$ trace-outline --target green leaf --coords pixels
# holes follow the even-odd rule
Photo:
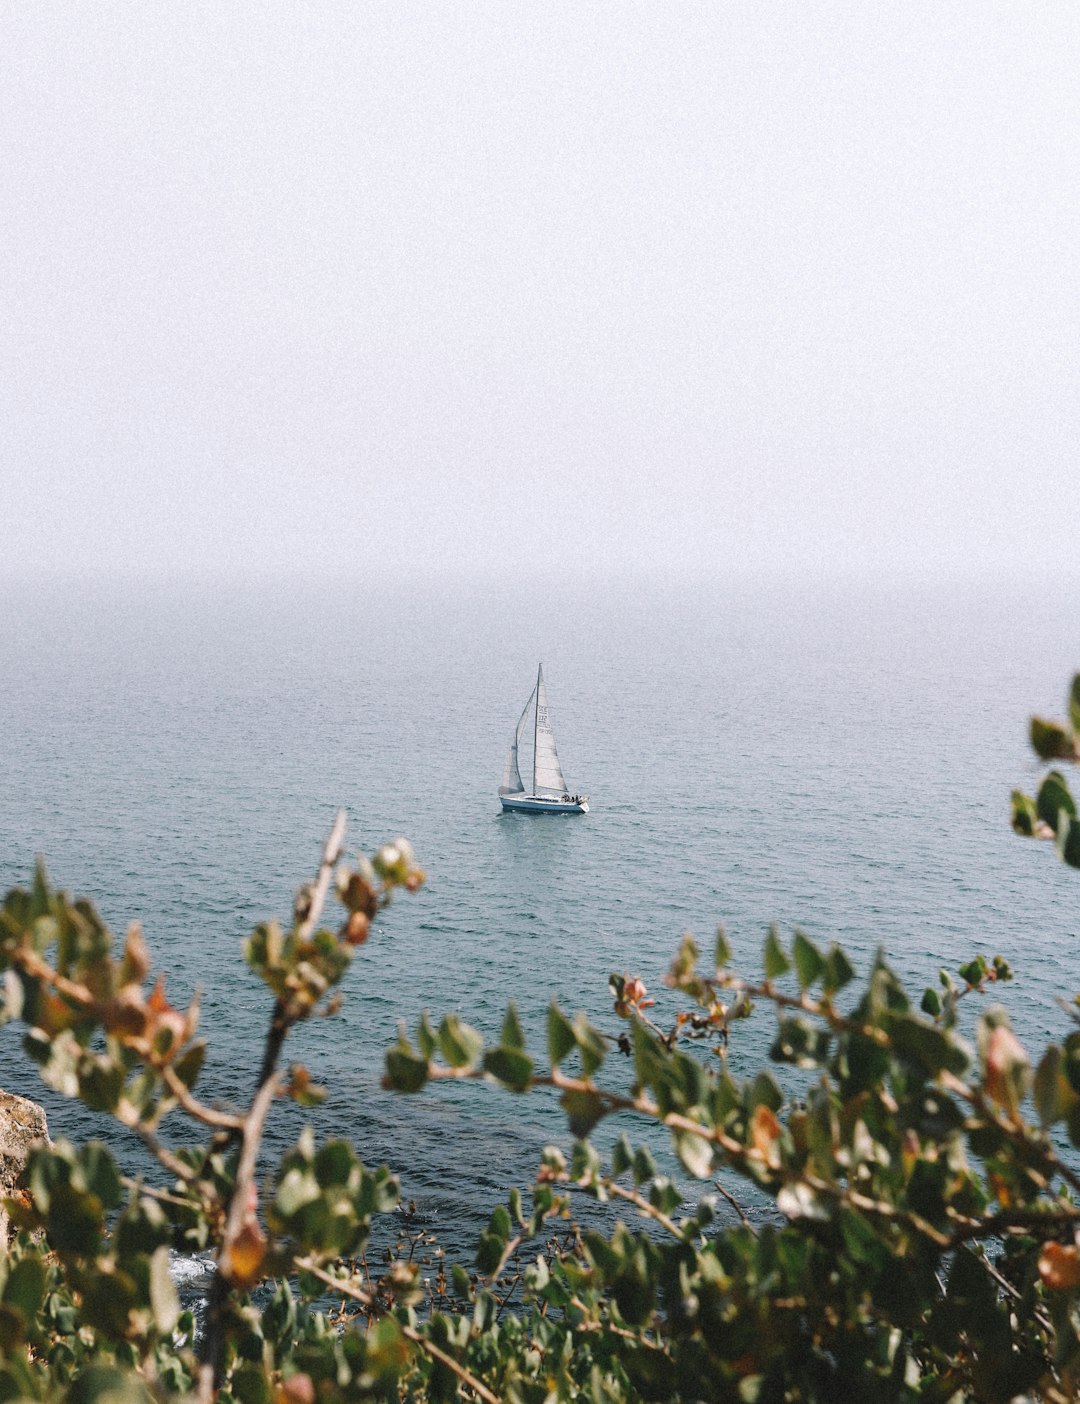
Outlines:
[[[986,977],[989,967],[984,956],[979,955],[957,967],[958,974],[969,986],[978,987]]]
[[[1048,773],[1040,786],[1036,800],[1036,805],[1039,817],[1057,833],[1062,811],[1070,818],[1076,817],[1076,807],[1064,777],[1059,771],[1053,770]]]
[[[606,1045],[602,1035],[591,1025],[583,1014],[578,1014],[573,1021],[573,1030],[580,1057],[583,1074],[587,1078],[599,1069],[606,1057]]]
[[[707,1179],[711,1176],[714,1156],[712,1143],[704,1137],[685,1131],[679,1131],[674,1134],[675,1148],[680,1161],[686,1170],[697,1179]]]
[[[968,1051],[958,1038],[937,1026],[919,1019],[913,1015],[894,1015],[888,1022],[887,1026],[894,1052],[919,1067],[924,1074],[936,1078],[944,1069],[959,1075],[966,1071],[971,1060]]]
[[[394,1047],[387,1050],[385,1057],[386,1074],[385,1083],[392,1090],[409,1094],[419,1092],[426,1083],[428,1075],[428,1063],[426,1059],[399,1047]]]
[[[576,1045],[576,1039],[573,1025],[553,999],[549,1007],[547,1019],[547,1036],[549,1056],[552,1067],[556,1067],[566,1058]]]
[[[269,1404],[272,1397],[269,1384],[264,1371],[252,1361],[245,1361],[234,1370],[230,1379],[231,1392],[237,1404]],[[253,1352],[260,1347],[257,1341],[252,1347]]]
[[[489,1232],[485,1232],[480,1235],[476,1258],[476,1266],[481,1273],[488,1275],[495,1273],[501,1262],[505,1248],[506,1240],[499,1235]]]
[[[816,947],[802,931],[796,929],[793,940],[793,957],[800,989],[804,991],[810,988],[822,973],[825,967],[824,959]]]
[[[89,1256],[97,1251],[103,1226],[100,1201],[93,1196],[78,1191],[69,1184],[57,1184],[51,1193],[47,1224],[48,1237],[52,1246],[60,1253]]]
[[[775,1061],[789,1063],[805,1068],[820,1066],[828,1056],[831,1039],[829,1029],[818,1027],[809,1020],[799,1015],[780,1019],[776,1038],[770,1050],[770,1058]]]
[[[875,1231],[871,1223],[861,1214],[845,1208],[839,1211],[839,1225],[845,1248],[852,1263],[860,1270],[864,1271],[868,1269],[875,1275],[887,1269],[890,1259],[890,1250]]]
[[[584,1247],[589,1260],[608,1278],[613,1277],[623,1266],[624,1258],[615,1246],[595,1230],[588,1230],[583,1236]]]
[[[44,1266],[38,1257],[26,1257],[17,1262],[11,1271],[4,1286],[2,1300],[4,1304],[17,1310],[28,1324],[32,1322],[43,1301],[46,1280]]]
[[[430,1062],[436,1051],[436,1037],[429,1018],[428,1012],[425,1008],[421,1014],[417,1029],[417,1046],[422,1056]]]
[[[1071,733],[1058,724],[1038,717],[1032,717],[1030,725],[1030,739],[1032,747],[1042,760],[1068,759],[1074,756],[1074,741]]]
[[[169,1270],[169,1249],[163,1245],[153,1253],[150,1260],[150,1300],[156,1326],[159,1333],[166,1337],[173,1331],[180,1314],[180,1301]]]
[[[206,1054],[206,1044],[204,1040],[200,1040],[191,1044],[173,1064],[174,1071],[185,1086],[191,1089],[194,1085],[204,1063]]]
[[[343,1140],[331,1140],[324,1144],[316,1154],[314,1164],[315,1177],[321,1189],[347,1185],[352,1171],[357,1162],[355,1154],[350,1144]]]
[[[506,1010],[501,1032],[501,1042],[506,1048],[518,1051],[525,1051],[525,1040],[515,1003],[511,1001]]]
[[[1042,1057],[1035,1072],[1033,1083],[1033,1097],[1036,1109],[1044,1129],[1053,1124],[1062,1113],[1065,1088],[1062,1087],[1063,1078],[1062,1067],[1063,1056],[1061,1047],[1054,1045],[1049,1045]]]
[[[641,1257],[636,1252],[612,1284],[612,1292],[620,1313],[630,1326],[643,1326],[650,1318],[655,1301],[655,1286]]]
[[[1080,732],[1080,672],[1073,677],[1069,695],[1068,708],[1071,725],[1074,732]]]
[[[516,1092],[524,1092],[530,1085],[533,1072],[532,1060],[525,1053],[514,1047],[501,1046],[486,1050],[483,1057],[483,1069],[509,1090]]]
[[[765,977],[767,981],[772,981],[782,976],[791,968],[789,959],[784,952],[780,943],[778,929],[775,924],[770,927],[764,945],[763,957]]]
[[[924,992],[920,1006],[921,1010],[932,1018],[937,1019],[942,1013],[942,1002],[937,990],[928,986]]]
[[[1011,824],[1015,832],[1022,836],[1033,836],[1038,819],[1038,810],[1034,799],[1019,790],[1013,790],[1011,797]]]
[[[723,926],[718,926],[716,934],[714,959],[717,972],[723,970],[730,962],[732,953]]]
[[[115,1367],[101,1364],[90,1364],[79,1371],[66,1396],[67,1404],[115,1404],[149,1404],[151,1397],[137,1377],[123,1372]]]
[[[775,1199],[778,1210],[789,1219],[796,1220],[804,1219],[815,1222],[827,1222],[832,1217],[833,1207],[813,1189],[801,1180],[781,1187]]]
[[[1064,1042],[1063,1049],[1063,1060],[1061,1069],[1068,1084],[1074,1093],[1080,1096],[1080,1031],[1074,1031],[1068,1035]]]
[[[450,1013],[444,1017],[437,1034],[438,1045],[443,1057],[448,1065],[453,1068],[472,1067],[480,1057],[483,1047],[483,1039],[475,1030],[462,1022],[456,1014]]]
[[[767,1072],[762,1071],[757,1074],[750,1085],[748,1091],[748,1109],[752,1111],[761,1104],[775,1112],[779,1111],[783,1103],[783,1095],[779,1086],[774,1078]]]
[[[571,1133],[578,1138],[585,1138],[605,1114],[604,1104],[596,1093],[572,1090],[564,1091],[560,1099],[560,1103],[566,1112]]]
[[[855,971],[843,949],[834,943],[830,947],[824,960],[823,987],[826,994],[832,995],[846,986],[855,977]]]
[[[696,969],[699,953],[696,943],[691,935],[688,933],[683,936],[669,973],[668,980],[675,987],[684,988],[689,984],[696,981]]]
[[[489,1231],[499,1237],[504,1244],[508,1241],[512,1232],[512,1222],[510,1214],[506,1206],[498,1205],[490,1214],[488,1227]]]
[[[105,1209],[115,1208],[120,1202],[123,1190],[119,1169],[114,1158],[106,1146],[98,1141],[91,1141],[78,1153],[87,1189],[98,1198]]]
[[[611,1156],[611,1169],[613,1177],[617,1177],[629,1169],[633,1162],[633,1151],[625,1133],[620,1133],[612,1149]]]
[[[29,916],[32,921],[48,913],[51,903],[51,894],[43,859],[39,857],[35,862],[29,911]]]
[[[635,1184],[639,1186],[651,1180],[656,1176],[658,1167],[652,1154],[646,1146],[639,1146],[633,1156],[633,1175]]]
[[[1064,862],[1073,867],[1080,867],[1080,825],[1075,816],[1071,817],[1067,815],[1062,810],[1057,834],[1056,845],[1060,856]]]
[[[21,1312],[7,1303],[0,1303],[0,1361],[9,1356],[18,1352],[18,1348],[25,1341],[30,1324]],[[0,1373],[0,1398],[7,1404],[7,1400],[18,1399],[19,1395],[4,1388],[6,1382]]]
[[[292,1219],[299,1211],[320,1198],[320,1189],[313,1173],[301,1169],[294,1165],[284,1175],[277,1189],[275,1199],[275,1209],[286,1220]]]

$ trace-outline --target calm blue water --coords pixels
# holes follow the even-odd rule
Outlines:
[[[412,1099],[389,1097],[376,1086],[397,1019],[454,1008],[491,1035],[514,997],[538,1048],[549,998],[592,1010],[611,1028],[605,982],[611,969],[639,972],[655,992],[682,931],[693,929],[707,946],[722,919],[748,973],[757,973],[761,939],[770,920],[845,943],[863,968],[879,943],[916,987],[978,950],[1006,954],[1022,977],[1007,998],[1031,1048],[1064,1024],[1054,999],[1080,988],[1079,877],[1008,830],[1008,790],[1038,774],[1024,737],[1031,710],[1059,714],[1080,647],[1066,599],[994,587],[758,588],[561,587],[549,584],[387,589],[6,589],[0,597],[0,886],[27,882],[37,852],[61,885],[94,898],[116,930],[139,917],[175,1003],[204,986],[203,1027],[213,1047],[203,1095],[238,1099],[249,1091],[269,1001],[241,962],[240,939],[258,919],[289,912],[294,887],[312,873],[336,806],[348,807],[351,844],[367,849],[404,832],[430,878],[422,893],[396,902],[351,970],[343,1014],[303,1030],[290,1051],[329,1082],[330,1103],[315,1116],[320,1132],[351,1135],[370,1164],[388,1161],[446,1241],[465,1241],[510,1183],[529,1184],[543,1142],[566,1139],[558,1109],[540,1095],[523,1099],[476,1087],[438,1088]],[[501,816],[495,795],[510,733],[531,686],[542,658],[568,784],[591,793],[593,813],[580,819]],[[0,1084],[46,1101],[54,1134],[103,1135],[131,1154],[111,1125],[42,1092],[10,1029],[0,1034]],[[750,1068],[771,1036],[768,1017],[740,1026],[734,1059]],[[299,1114],[283,1108],[269,1141],[278,1150],[295,1137]]]

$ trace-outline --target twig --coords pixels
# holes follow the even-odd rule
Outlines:
[[[166,1064],[159,1069],[170,1092],[176,1099],[179,1104],[190,1116],[208,1126],[220,1129],[235,1131],[242,1130],[244,1118],[236,1114],[223,1112],[207,1106],[194,1097],[187,1086],[176,1073],[172,1066]]]
[[[611,1320],[601,1321],[590,1319],[590,1312],[588,1307],[576,1294],[569,1298],[569,1304],[582,1313],[586,1319],[573,1329],[583,1331],[603,1331],[634,1342],[650,1350],[664,1352],[663,1346],[632,1330],[618,1325]]]
[[[146,1184],[142,1181],[128,1176],[121,1176],[120,1181],[123,1186],[141,1196],[145,1196],[162,1203],[171,1204],[189,1210],[193,1208],[192,1201],[170,1192]]]
[[[295,1020],[279,997],[275,1004],[268,1031],[255,1094],[249,1111],[228,1134],[229,1144],[240,1139],[240,1151],[233,1190],[228,1203],[225,1227],[207,1303],[206,1327],[201,1348],[197,1387],[198,1404],[209,1404],[220,1378],[225,1347],[224,1314],[229,1292],[231,1248],[249,1215],[259,1148],[269,1109],[278,1090],[277,1065],[284,1039]],[[296,930],[299,937],[306,939],[319,919],[334,867],[339,859],[346,826],[346,810],[339,809],[325,846],[307,913]]]
[[[604,1179],[603,1184],[606,1191],[612,1195],[634,1205],[642,1215],[651,1218],[662,1226],[674,1237],[680,1241],[687,1241],[687,1233],[672,1221],[669,1216],[661,1211],[636,1190],[630,1190],[609,1179]]]
[[[501,1404],[501,1399],[456,1360],[410,1326],[399,1321],[397,1325],[405,1337],[434,1359],[446,1366],[469,1388],[488,1404]],[[298,1269],[308,1273],[340,1293],[351,1298],[371,1310],[379,1310],[379,1305],[367,1292],[352,1283],[336,1278],[309,1259],[294,1259],[294,1264]]]
[[[297,928],[297,939],[303,941],[309,938],[319,919],[334,869],[340,857],[346,826],[346,813],[343,808],[338,811],[324,850],[319,871],[312,894],[311,903],[306,916]]]
[[[747,1214],[735,1195],[718,1181],[714,1180],[714,1186],[718,1192],[732,1207],[742,1222],[747,1227],[756,1235],[757,1231]]]
[[[118,1117],[122,1124],[128,1125],[162,1166],[177,1179],[188,1185],[194,1184],[200,1177],[198,1173],[180,1159],[160,1140],[152,1129],[144,1123],[126,1120],[122,1117]]]

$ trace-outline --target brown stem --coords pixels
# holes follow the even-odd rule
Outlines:
[[[756,1231],[747,1214],[735,1195],[718,1181],[714,1180],[714,1186],[721,1195],[733,1208],[744,1225],[756,1234]]]
[[[243,1118],[238,1115],[219,1111],[206,1105],[195,1098],[186,1085],[179,1077],[172,1066],[165,1065],[160,1068],[166,1086],[179,1104],[190,1116],[208,1126],[218,1129],[237,1131],[242,1130]]]
[[[587,1319],[573,1328],[577,1331],[603,1331],[629,1340],[650,1350],[663,1352],[663,1346],[651,1341],[644,1335],[618,1325],[610,1320],[601,1322],[590,1319],[589,1307],[576,1295],[570,1298],[570,1304]]]
[[[197,1391],[198,1404],[208,1404],[220,1383],[225,1349],[225,1313],[230,1293],[231,1248],[250,1213],[259,1148],[266,1120],[279,1085],[277,1065],[286,1036],[295,1020],[278,998],[272,1014],[254,1098],[247,1113],[228,1134],[229,1143],[241,1140],[234,1185],[226,1212],[226,1222],[207,1303],[206,1327],[200,1351]],[[321,914],[333,869],[340,856],[346,822],[344,808],[337,814],[325,847],[308,911],[296,934],[305,938],[313,930]]]
[[[455,1359],[408,1325],[398,1322],[399,1328],[404,1336],[427,1354],[447,1367],[469,1388],[488,1404],[501,1404],[500,1398]],[[365,1291],[352,1283],[338,1279],[308,1259],[294,1259],[294,1267],[308,1273],[338,1292],[356,1301],[370,1310],[376,1311],[380,1310],[378,1303]]]
[[[651,1218],[667,1230],[672,1236],[681,1241],[686,1241],[687,1233],[673,1222],[670,1217],[658,1209],[637,1191],[626,1188],[609,1179],[604,1179],[603,1184],[606,1191],[611,1195],[634,1205],[642,1215]]]

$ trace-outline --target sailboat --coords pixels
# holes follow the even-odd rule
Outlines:
[[[551,723],[542,668],[540,664],[536,683],[518,721],[508,755],[502,783],[498,792],[503,809],[517,812],[558,814],[587,813],[589,809],[588,796],[569,793],[557,754],[554,732]],[[527,792],[521,777],[518,758],[520,745],[529,715],[535,709],[534,720],[532,790]]]

